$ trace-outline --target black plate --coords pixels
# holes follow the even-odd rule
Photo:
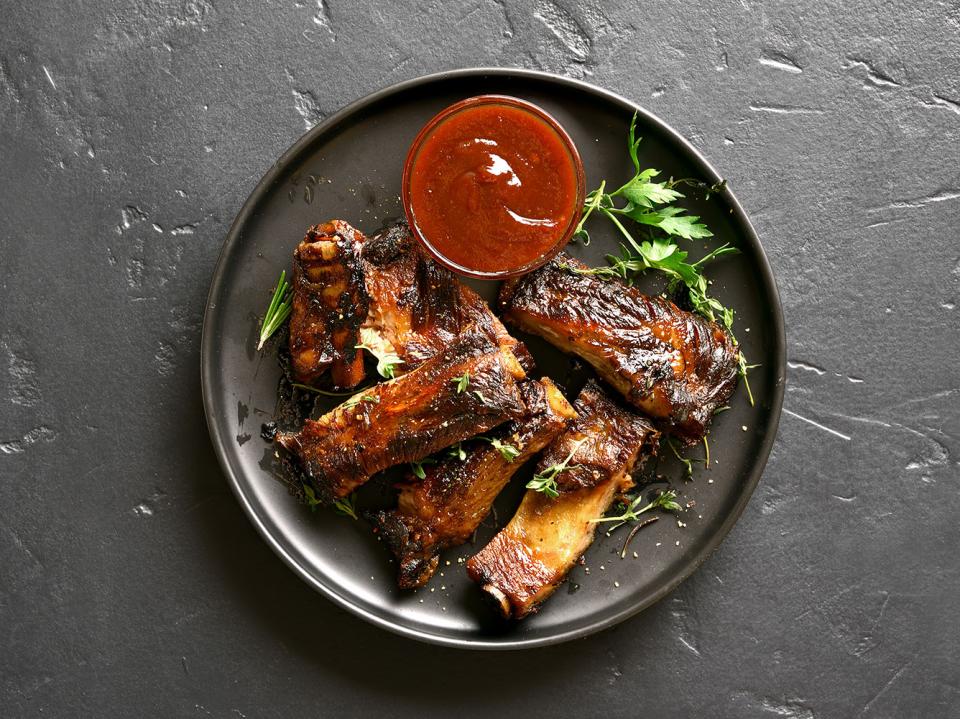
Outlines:
[[[580,148],[590,188],[606,177],[614,183],[631,175],[624,134],[634,111],[639,111],[642,162],[675,177],[695,177],[714,184],[720,176],[688,142],[657,118],[621,97],[581,82],[537,72],[499,69],[475,69],[437,74],[394,85],[356,102],[309,132],[278,160],[243,206],[228,235],[213,277],[204,320],[201,363],[204,404],[213,444],[240,502],[268,543],[291,568],[330,599],[371,622],[404,635],[441,644],[479,648],[519,648],[560,642],[610,627],[664,597],[703,562],[740,516],[760,477],[776,432],[784,390],[785,344],[781,306],[771,271],[755,232],[729,188],[705,200],[702,192],[690,192],[686,204],[705,220],[720,240],[735,243],[744,254],[718,262],[710,270],[715,295],[736,309],[738,334],[751,361],[762,364],[749,375],[757,406],[750,407],[740,386],[729,410],[718,416],[709,439],[714,466],[696,469],[694,481],[684,482],[682,468],[672,459],[661,459],[657,471],[669,476],[694,508],[683,515],[684,528],[670,517],[641,530],[623,561],[618,556],[627,529],[609,536],[599,535],[585,561],[539,613],[513,626],[497,620],[457,560],[478,551],[495,530],[493,520],[479,532],[477,542],[446,553],[429,587],[410,594],[395,589],[393,564],[364,521],[355,522],[328,511],[313,513],[298,504],[269,472],[271,448],[258,436],[261,423],[269,419],[275,405],[279,370],[273,354],[254,352],[257,324],[281,269],[290,267],[291,253],[309,225],[333,217],[344,218],[368,233],[402,213],[398,202],[402,165],[409,144],[425,121],[445,106],[470,95],[500,92],[539,103],[562,123]],[[591,225],[592,244],[571,251],[593,265],[618,246],[613,233],[599,220]],[[563,381],[568,360],[539,341],[529,342],[542,370]],[[519,475],[496,504],[501,525],[515,509],[526,475]],[[374,480],[362,500],[372,504],[389,501],[388,482]],[[703,253],[706,244],[689,242],[694,257]],[[495,285],[473,284],[490,297]],[[693,448],[687,455],[701,458],[703,448]]]

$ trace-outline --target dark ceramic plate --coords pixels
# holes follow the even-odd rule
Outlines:
[[[405,151],[421,126],[443,107],[473,94],[502,93],[530,100],[554,115],[573,137],[583,157],[589,188],[606,177],[615,183],[631,174],[624,135],[634,111],[639,111],[642,162],[675,177],[694,177],[714,184],[720,176],[692,146],[659,119],[621,97],[581,82],[526,70],[478,69],[444,73],[398,84],[357,101],[306,134],[276,162],[245,203],[227,236],[212,282],[204,319],[201,360],[204,403],[213,445],[242,506],[268,543],[291,568],[331,600],[384,628],[425,641],[473,648],[520,648],[565,641],[612,626],[664,597],[706,560],[740,516],[761,475],[776,432],[784,389],[785,345],[781,307],[772,273],[754,230],[729,188],[707,199],[691,190],[686,204],[712,228],[717,240],[735,243],[743,253],[712,265],[713,293],[737,311],[738,334],[750,360],[761,364],[749,375],[757,406],[751,407],[741,385],[731,402],[731,409],[717,416],[709,439],[713,464],[708,472],[700,464],[692,481],[685,482],[680,464],[663,457],[655,471],[670,478],[694,508],[683,515],[684,528],[668,517],[640,531],[623,560],[618,557],[627,529],[597,539],[585,559],[539,613],[513,625],[498,620],[458,562],[481,548],[497,528],[492,516],[478,534],[476,542],[446,553],[429,587],[407,594],[395,588],[393,563],[364,521],[356,522],[327,511],[313,513],[296,502],[270,472],[272,450],[259,436],[260,427],[274,412],[279,371],[274,352],[255,353],[257,323],[281,269],[290,267],[291,253],[309,225],[333,217],[344,218],[368,233],[402,214],[398,199]],[[578,390],[567,358],[539,341],[528,342],[542,371]],[[591,225],[592,244],[571,251],[593,265],[618,248],[614,234],[599,220]],[[495,513],[501,524],[512,515],[529,472],[527,467],[498,499]],[[363,491],[359,503],[373,506],[390,502],[389,478],[373,480]],[[689,243],[693,257],[704,253],[706,243]],[[473,285],[491,298],[495,283]],[[703,448],[695,447],[687,455],[700,458]]]

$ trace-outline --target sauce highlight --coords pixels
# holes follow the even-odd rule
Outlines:
[[[527,267],[554,250],[568,234],[582,203],[579,159],[561,134],[551,124],[530,110],[492,99],[486,103],[469,105],[440,120],[410,159],[406,202],[414,227],[429,249],[457,268],[483,274],[505,273]]]

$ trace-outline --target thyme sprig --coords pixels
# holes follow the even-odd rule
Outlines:
[[[470,373],[465,371],[462,375],[454,377],[450,381],[456,384],[457,395],[463,393],[470,384]]]
[[[513,445],[496,438],[479,437],[482,439],[490,443],[495,449],[499,451],[503,458],[511,462],[517,458],[520,454],[520,449]]]
[[[556,481],[557,476],[566,470],[575,468],[580,465],[571,465],[569,464],[575,454],[583,444],[587,441],[588,437],[584,437],[576,442],[568,456],[562,462],[551,465],[542,471],[538,473],[527,483],[526,488],[540,492],[553,499],[559,497],[559,493]]]
[[[372,347],[366,344],[358,344],[354,348],[367,350],[377,361],[376,371],[383,377],[387,379],[395,379],[395,368],[404,362],[396,354],[388,352],[383,352]]]
[[[349,517],[355,520],[359,518],[356,510],[354,493],[347,496],[336,500],[332,504],[333,509],[339,514]],[[315,492],[311,486],[307,484],[302,484],[303,493],[307,504],[313,512],[323,505],[317,497]]]
[[[591,520],[591,523],[618,522],[608,531],[612,531],[627,523],[639,520],[640,515],[654,509],[662,509],[666,511],[680,511],[681,505],[676,501],[678,496],[674,490],[668,490],[661,493],[654,499],[643,506],[639,506],[643,503],[644,498],[642,493],[637,495],[626,505],[625,510],[618,516],[607,516]]]

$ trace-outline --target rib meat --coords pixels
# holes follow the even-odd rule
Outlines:
[[[367,241],[362,251],[362,262],[367,294],[370,298],[369,312],[362,325],[361,333],[364,343],[381,351],[396,354],[403,362],[397,371],[408,371],[440,352],[467,329],[487,332],[501,344],[510,348],[527,370],[532,368],[532,361],[525,347],[511,336],[483,299],[471,289],[460,283],[453,273],[434,262],[415,240],[405,222],[399,222],[385,228]]]
[[[298,382],[312,383],[329,368],[333,384],[340,387],[353,387],[364,378],[363,358],[355,346],[359,343],[360,326],[369,304],[361,268],[359,249],[364,237],[348,224],[340,220],[333,220],[324,224],[311,227],[294,252],[293,297],[289,331],[289,342],[293,375]]]
[[[425,477],[420,481],[411,475],[399,486],[398,509],[377,513],[376,520],[381,533],[399,562],[398,583],[401,588],[414,588],[425,585],[435,571],[441,550],[466,543],[488,514],[496,497],[520,467],[540,451],[562,431],[574,414],[573,409],[553,382],[546,379],[521,383],[520,390],[527,410],[523,418],[504,425],[493,432],[490,436],[519,450],[519,456],[509,460],[491,442],[477,439],[464,444],[466,459],[447,457],[434,464],[424,466]]]
[[[505,617],[523,618],[549,597],[593,541],[597,525],[592,520],[602,517],[617,495],[633,486],[630,474],[638,464],[655,451],[659,434],[649,423],[638,415],[617,405],[595,382],[589,382],[574,404],[578,416],[566,431],[550,445],[538,463],[538,473],[562,462],[575,450],[568,466],[577,467],[560,473],[557,478],[560,495],[554,499],[534,490],[527,491],[514,517],[481,551],[467,561],[467,573],[492,597]]]
[[[412,372],[364,391],[316,420],[308,420],[299,432],[277,434],[276,442],[292,454],[295,463],[312,485],[318,498],[325,503],[346,496],[376,473],[393,465],[420,460],[437,451],[523,415],[525,408],[517,383],[526,375],[509,348],[498,345],[484,333],[469,333],[458,338],[454,343]],[[455,379],[469,372],[470,391],[459,391]]]
[[[704,435],[715,410],[727,401],[734,388],[737,374],[737,350],[729,334],[720,326],[683,310],[664,298],[647,296],[623,283],[574,272],[587,267],[563,253],[542,268],[502,285],[499,303],[508,322],[586,360],[633,405],[653,417],[665,420],[669,427],[685,441],[695,441]]]
[[[405,222],[392,224],[369,239],[341,219],[311,227],[294,253],[293,298],[289,337],[293,375],[297,381],[311,385],[329,369],[334,386],[353,388],[364,378],[363,356],[356,346],[362,343],[377,351],[397,355],[402,363],[396,367],[397,375],[410,371],[451,345],[464,331],[485,332],[510,349],[526,369],[532,369],[533,361],[523,344],[514,339],[480,296],[431,259],[412,236]]]

